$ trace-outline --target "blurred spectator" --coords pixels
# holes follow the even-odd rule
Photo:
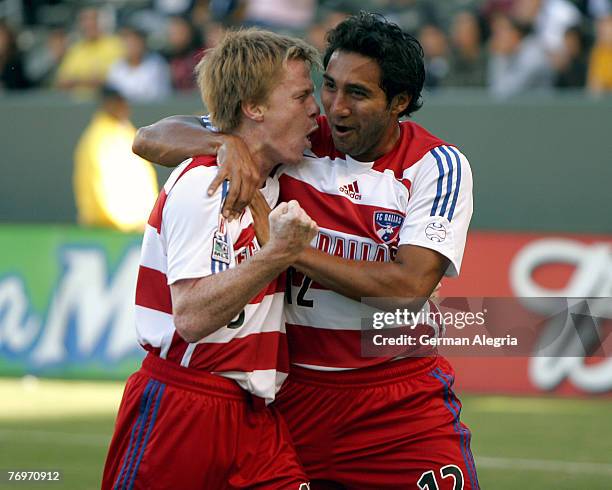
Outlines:
[[[490,22],[494,18],[499,15],[512,15],[512,11],[516,0],[485,0],[484,4],[482,5],[480,10],[485,19]]]
[[[105,87],[102,91],[102,103],[78,142],[75,152],[75,168],[73,182],[79,223],[86,226],[107,227],[125,231],[142,231],[157,197],[158,188],[156,175],[152,165],[134,154],[131,148],[136,131],[129,119],[130,111],[128,103],[117,91]]]
[[[12,29],[6,24],[0,20],[0,92],[4,90],[18,90],[25,89],[30,87],[30,83],[25,73],[22,56],[17,47],[16,36]]]
[[[425,81],[425,86],[429,88],[434,88],[439,87],[448,74],[449,70],[448,49],[448,42],[445,33],[438,26],[431,24],[427,24],[421,28],[419,35],[419,40],[423,48],[424,53],[425,69],[426,76]]]
[[[460,11],[454,16],[451,27],[451,39],[450,64],[448,76],[444,80],[444,85],[455,87],[486,87],[487,59],[487,54],[484,48],[485,31],[484,22],[472,11]]]
[[[245,0],[210,0],[208,7],[209,17],[206,21],[212,20],[212,21],[221,23],[227,25],[231,25],[240,22],[245,6]]]
[[[226,33],[227,29],[222,23],[212,21],[206,23],[204,27],[204,48],[206,49],[215,47],[220,41]]]
[[[498,97],[506,97],[534,90],[543,90],[552,87],[552,71],[548,57],[544,49],[538,40],[530,34],[530,28],[524,24],[508,16],[499,16],[493,21],[490,45],[491,55],[488,70],[489,87],[492,94]]]
[[[564,48],[559,54],[553,57],[553,65],[556,71],[555,82],[555,86],[559,88],[584,88],[586,83],[586,77],[588,64],[588,60],[585,35],[579,27],[571,27],[566,32],[564,38]]]
[[[307,34],[307,41],[317,48],[322,53],[324,52],[326,44],[326,36],[327,32],[335,27],[349,16],[354,13],[350,6],[346,3],[339,2],[330,7],[319,8],[317,15],[317,19],[310,27]]]
[[[84,8],[79,15],[79,29],[83,38],[70,47],[58,70],[57,77],[57,87],[64,89],[74,89],[91,92],[104,84],[111,65],[123,56],[123,50],[121,42],[117,37],[104,34],[100,28],[98,11],[93,8]]]
[[[596,19],[610,15],[612,15],[612,0],[585,0],[587,4],[586,9],[587,14]]]
[[[598,19],[596,23],[596,36],[595,43],[591,52],[588,71],[588,85],[589,91],[595,94],[599,94],[605,92],[612,92],[612,15]]]
[[[175,16],[170,18],[167,30],[167,47],[165,55],[170,67],[171,78],[174,89],[180,91],[190,91],[196,89],[196,83],[194,73],[194,69],[202,53],[202,42],[198,32],[190,21],[180,16]]]
[[[385,15],[389,20],[399,25],[401,28],[416,37],[424,25],[439,25],[440,21],[436,5],[438,3],[428,0],[379,0],[378,4]]]
[[[48,87],[52,85],[56,77],[57,71],[67,51],[69,43],[66,31],[61,26],[50,30],[46,38],[44,45],[35,50],[31,53],[26,67],[30,78],[35,85],[41,87]]]
[[[246,5],[244,22],[248,25],[254,25],[274,30],[283,30],[300,31],[305,32],[314,19],[317,5],[316,0],[247,0]]]
[[[170,73],[166,62],[159,54],[148,52],[146,44],[146,34],[134,28],[123,28],[122,33],[122,39],[124,44],[125,58],[114,63],[110,70],[107,83],[117,90],[130,101],[148,101],[161,99],[168,96],[171,92]]]
[[[540,42],[549,55],[559,54],[563,49],[565,32],[571,27],[580,25],[582,20],[582,16],[578,8],[569,0],[516,0],[515,6],[513,10],[515,18],[525,24],[532,25],[534,30],[533,35],[540,40]]]
[[[195,0],[153,0],[153,8],[158,12],[166,16],[183,16],[189,14],[193,8],[195,4]]]

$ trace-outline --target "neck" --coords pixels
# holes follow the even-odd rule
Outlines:
[[[240,137],[245,143],[259,171],[259,181],[258,186],[262,187],[266,179],[276,164],[269,157],[266,150],[265,139],[258,133],[257,128],[249,127],[243,123],[233,134]]]
[[[398,121],[395,119],[391,119],[389,124],[383,131],[376,145],[365,152],[361,155],[358,156],[350,155],[354,159],[359,161],[370,162],[382,157],[391,151],[399,139],[400,135],[400,127]]]

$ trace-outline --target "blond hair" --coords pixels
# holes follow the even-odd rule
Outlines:
[[[316,49],[303,40],[258,29],[252,28],[229,31],[218,45],[206,51],[205,55],[195,68],[198,83],[203,101],[209,111],[212,123],[221,131],[228,132],[238,128],[242,117],[241,109],[242,103],[264,103],[278,80],[283,67],[288,60],[302,60],[311,68],[321,66],[320,55]]]

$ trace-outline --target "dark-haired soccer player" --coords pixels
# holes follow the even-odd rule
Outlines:
[[[294,265],[302,274],[294,276],[285,310],[292,365],[290,376],[276,403],[288,423],[294,443],[315,489],[336,488],[371,490],[410,488],[450,490],[479,488],[470,446],[470,431],[459,421],[461,406],[452,389],[455,374],[449,363],[440,356],[417,357],[390,355],[366,358],[362,353],[358,299],[366,297],[401,297],[411,309],[418,311],[444,275],[453,276],[459,274],[472,207],[472,176],[468,160],[455,146],[447,144],[415,123],[397,121],[419,109],[424,78],[423,51],[416,40],[379,16],[363,13],[349,18],[329,32],[324,62],[326,68],[321,96],[327,116],[319,119],[319,131],[312,136],[312,148],[301,165],[284,168],[280,177],[281,199],[296,199],[320,225],[315,247],[304,252]],[[214,152],[221,143],[232,146],[219,135],[205,132],[197,119],[180,118],[163,121],[142,131],[134,146],[146,158],[168,164],[183,151]],[[234,178],[232,185],[245,186]]]

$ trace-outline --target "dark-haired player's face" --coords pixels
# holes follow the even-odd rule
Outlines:
[[[385,92],[381,88],[381,71],[377,62],[373,59],[353,52],[335,51],[330,58],[324,77],[321,93],[322,102],[330,124],[335,147],[341,152],[361,161],[373,161],[391,150],[399,132],[397,121],[398,115],[389,105]]]

